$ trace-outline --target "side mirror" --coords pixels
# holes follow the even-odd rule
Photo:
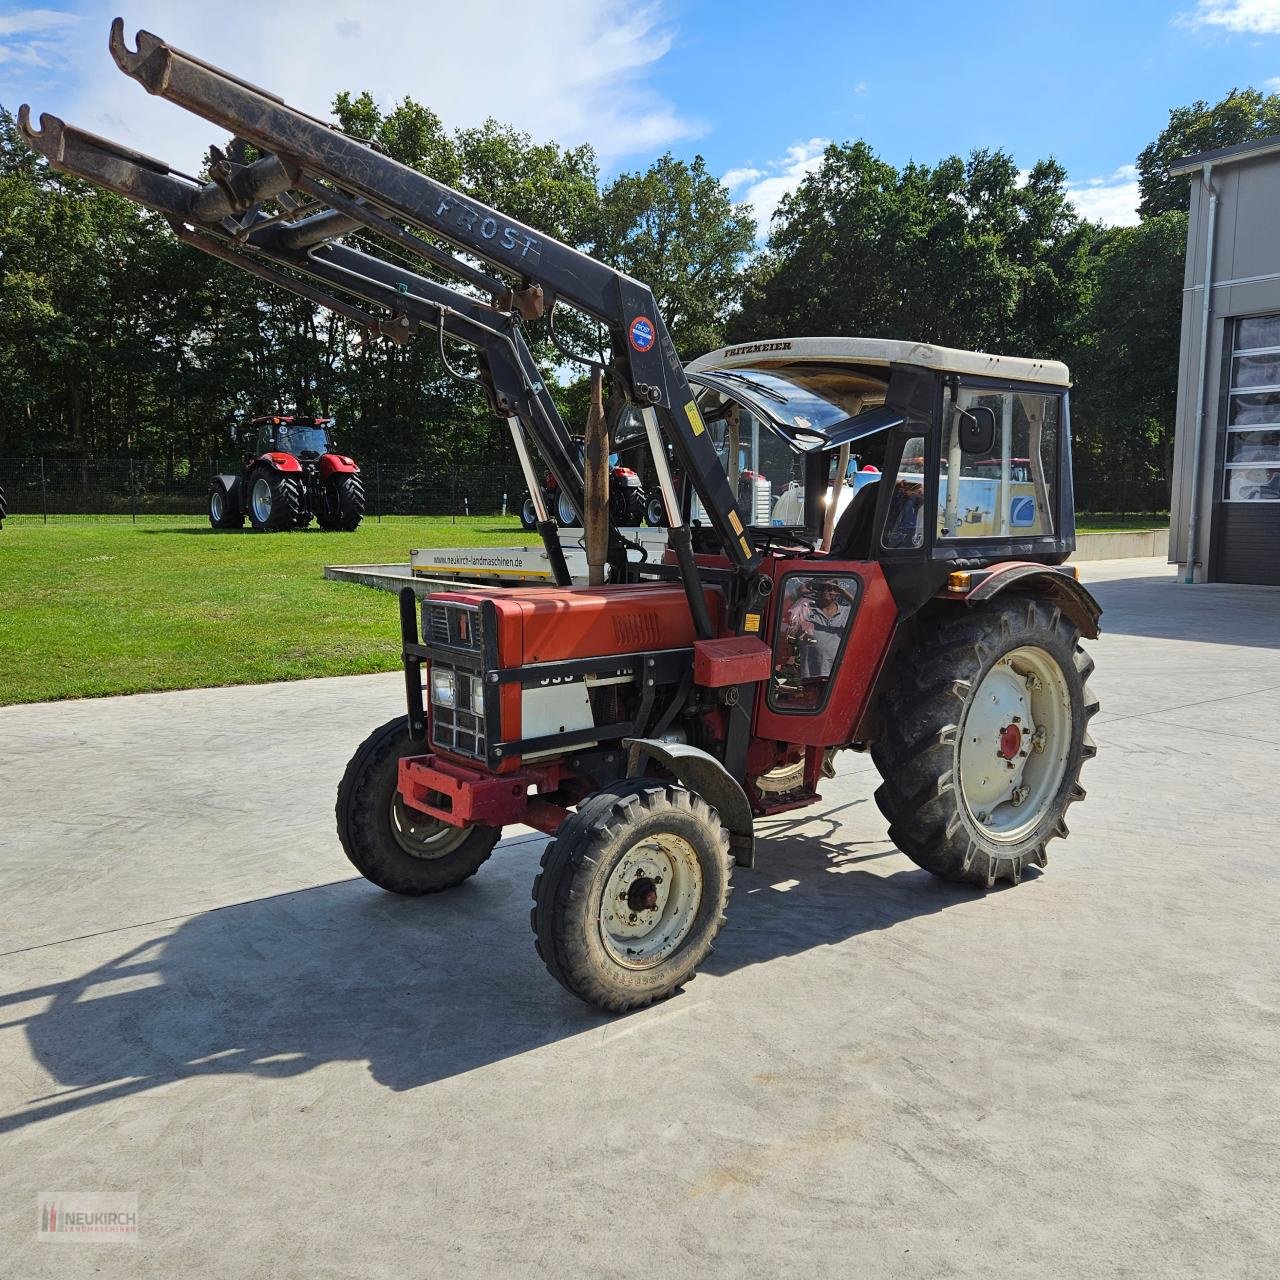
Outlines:
[[[988,406],[978,406],[968,410],[956,410],[959,417],[959,442],[964,453],[990,456],[995,450],[997,425],[994,411]]]

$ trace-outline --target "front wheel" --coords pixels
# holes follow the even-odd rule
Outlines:
[[[252,528],[258,533],[296,528],[301,520],[302,496],[298,480],[292,476],[262,466],[249,477],[249,517]]]
[[[421,753],[422,745],[410,738],[406,716],[400,716],[374,731],[357,750],[348,765],[339,787],[336,808],[338,837],[350,861],[363,876],[386,891],[414,897],[454,887],[470,877],[488,859],[501,834],[500,828],[479,826],[459,828],[446,824],[405,804],[398,791],[398,763],[402,757]]]
[[[1045,866],[1048,841],[1068,834],[1064,815],[1070,804],[1085,797],[1078,780],[1084,762],[1097,753],[1086,726],[1100,706],[1086,685],[1094,665],[1078,644],[1079,632],[1051,602],[1035,597],[1011,595],[943,620],[917,648],[900,653],[896,678],[883,703],[886,733],[871,751],[884,783],[874,794],[896,845],[920,866],[941,878],[991,887],[1000,878],[1017,883],[1028,865]]]
[[[532,497],[527,497],[520,508],[520,519],[522,527],[527,531],[533,531],[537,526],[537,514]]]
[[[317,515],[318,522],[323,529],[331,531],[354,531],[360,525],[365,509],[365,496],[362,483],[357,475],[352,473],[336,473],[329,476],[324,482],[321,507]]]
[[[545,850],[534,890],[532,921],[538,953],[554,978],[571,993],[601,1009],[618,1012],[639,1008],[670,996],[693,976],[721,927],[731,887],[732,862],[728,834],[715,811],[686,788],[649,779],[615,783],[590,797],[563,824]]]
[[[581,523],[577,514],[567,496],[561,491],[557,491],[556,500],[556,515],[558,524],[562,527],[568,528],[573,527],[579,527]]]
[[[665,506],[660,493],[656,492],[647,498],[644,511],[646,523],[651,527],[660,528],[667,526]]]

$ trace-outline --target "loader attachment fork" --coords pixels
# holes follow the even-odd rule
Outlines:
[[[160,212],[183,241],[400,343],[425,328],[436,333],[448,369],[445,338],[476,348],[480,382],[494,412],[508,421],[536,504],[538,489],[526,443],[531,437],[562,491],[582,518],[591,506],[577,453],[526,342],[521,325],[566,304],[607,328],[614,371],[624,396],[640,408],[668,512],[669,538],[699,635],[709,638],[711,629],[688,528],[679,514],[660,432],[669,440],[743,588],[760,559],[648,286],[405,165],[270,94],[143,31],[130,50],[119,18],[111,26],[109,49],[119,68],[146,89],[226,129],[237,141],[228,155],[215,150],[208,183],[203,183],[144,155],[44,116],[35,131],[25,105],[18,114],[26,140],[56,166]],[[341,240],[365,229],[486,296],[486,301]],[[541,510],[538,523],[558,582],[569,581],[554,522]],[[609,560],[625,565],[626,550],[616,530],[610,530]],[[482,265],[472,265],[422,235],[445,241]],[[249,145],[258,157],[244,163]]]

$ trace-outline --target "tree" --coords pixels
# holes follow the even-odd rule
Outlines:
[[[1138,212],[1144,218],[1175,210],[1186,211],[1190,176],[1172,177],[1168,169],[1179,160],[1201,152],[1229,146],[1280,133],[1280,94],[1265,94],[1252,88],[1234,89],[1212,107],[1202,100],[1170,110],[1168,123],[1155,140],[1142,150],[1137,161],[1141,199]]]
[[[642,172],[623,173],[604,190],[590,247],[592,254],[650,286],[678,352],[686,360],[721,345],[726,318],[741,294],[743,262],[754,247],[754,223],[746,206],[734,205],[725,186],[709,173],[701,155],[688,164],[666,153]]]
[[[751,280],[742,311],[730,325],[731,341],[783,333],[815,333],[911,338],[961,347],[1053,356],[1067,352],[1088,286],[1088,255],[1094,229],[1077,218],[1066,197],[1064,169],[1052,160],[1039,162],[1025,178],[1005,152],[976,151],[966,160],[952,155],[932,167],[912,162],[899,172],[861,141],[828,147],[822,162],[779,207],[767,254]]]
[[[1073,416],[1078,455],[1094,475],[1127,475],[1134,478],[1162,478],[1171,475],[1176,400],[1183,269],[1189,217],[1182,211],[1170,211],[1144,219],[1138,226],[1110,228],[1102,238],[1096,266],[1096,285],[1080,326],[1086,336],[1072,365],[1076,387]]]

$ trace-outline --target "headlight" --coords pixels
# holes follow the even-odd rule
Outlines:
[[[484,703],[484,683],[482,679],[478,677],[472,677],[472,695],[471,708],[478,715],[483,715]]]
[[[433,704],[451,708],[456,706],[455,676],[453,671],[448,669],[440,670],[433,668],[431,672],[431,700]]]

